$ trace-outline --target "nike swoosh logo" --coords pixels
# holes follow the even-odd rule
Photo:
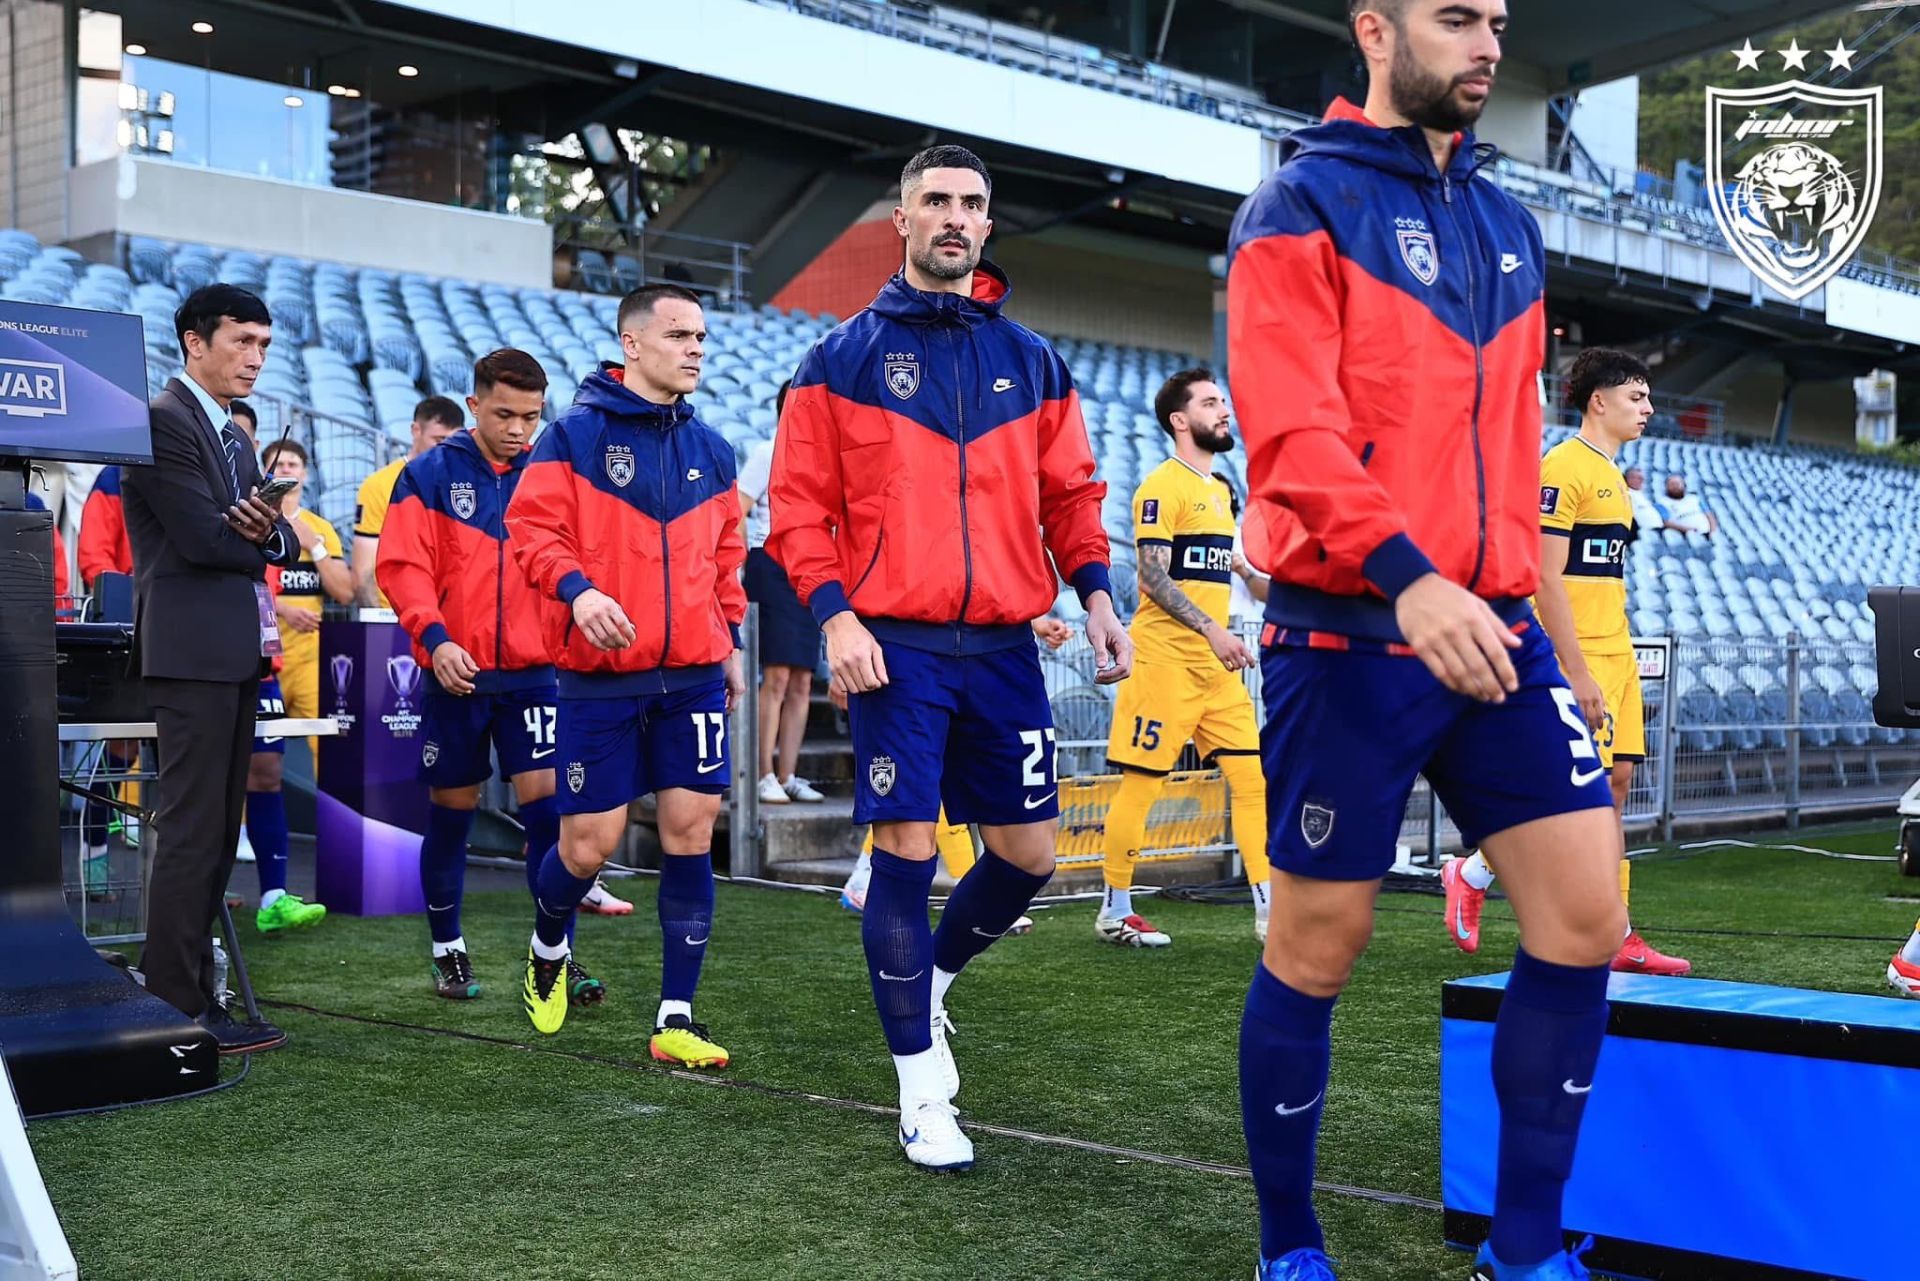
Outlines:
[[[1631,956],[1624,958],[1631,964],[1641,965],[1646,963],[1648,958],[1644,953],[1638,956]]]
[[[1568,1094],[1576,1096],[1588,1094],[1592,1088],[1592,1083],[1577,1087],[1571,1079],[1563,1081],[1563,1091]]]
[[[1001,378],[994,382],[992,390],[997,393],[1012,389],[1015,385],[1012,379]]]
[[[284,741],[283,737],[278,736],[266,737],[261,740],[263,744],[276,744]]]
[[[549,748],[542,750],[533,750],[530,755],[533,760],[543,759],[554,754],[558,748]]]
[[[917,1129],[911,1132],[907,1132],[903,1128],[900,1132],[900,1140],[903,1145],[910,1145],[918,1140],[918,1133]]]
[[[1520,259],[1515,255],[1509,254],[1502,257],[1500,264],[1503,274],[1510,274],[1519,269],[1521,264]]]
[[[710,937],[710,935],[697,940],[689,936],[685,936],[685,943],[690,946],[701,946],[705,945]]]
[[[702,775],[712,772],[724,766],[727,763],[723,760],[709,765],[698,766],[696,772]]]
[[[451,910],[456,905],[452,904],[437,906],[429,904],[427,909],[434,912]]]
[[[885,981],[900,982],[909,982],[918,978],[925,973],[924,969],[907,976],[895,976],[889,974],[882,969],[878,972],[881,979]]]
[[[1051,791],[1037,798],[1027,799],[1023,801],[1024,808],[1028,810],[1039,808],[1056,795],[1056,791]]]
[[[1274,1110],[1277,1115],[1284,1117],[1296,1115],[1307,1111],[1320,1102],[1324,1093],[1324,1089],[1305,1104],[1290,1108],[1282,1104],[1276,1104]]]
[[[1455,933],[1458,938],[1464,941],[1471,938],[1471,934],[1464,922],[1464,905],[1461,905],[1460,909],[1456,911]]]
[[[1570,772],[1570,781],[1574,787],[1585,787],[1602,776],[1605,772],[1604,766],[1583,773],[1576,768]]]
[[[1004,930],[998,933],[991,933],[983,930],[978,927],[972,927],[972,932],[981,937],[991,939],[997,939],[1003,937],[1006,932]]]

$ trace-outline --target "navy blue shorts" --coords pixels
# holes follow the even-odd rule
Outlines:
[[[622,807],[642,795],[677,788],[707,794],[723,794],[731,784],[725,678],[666,693],[606,698],[558,698],[559,773],[556,794],[560,814],[600,813]]]
[[[269,675],[261,680],[258,687],[256,720],[285,717],[285,708],[282,690],[277,676]],[[272,753],[284,755],[286,750],[284,738],[276,736],[271,738],[255,737],[252,749],[254,753]]]
[[[1424,773],[1470,849],[1497,833],[1536,819],[1613,804],[1607,773],[1543,628],[1535,620],[1522,634],[1522,647],[1510,652],[1520,687],[1501,704],[1484,704],[1446,689],[1416,657],[1270,643],[1261,654],[1267,717],[1260,739],[1268,788],[1269,858],[1282,871],[1317,879],[1351,881],[1379,879],[1389,870],[1415,777]]]
[[[763,665],[783,665],[814,671],[820,655],[821,630],[810,611],[801,603],[784,570],[763,548],[750,550],[745,564],[744,585],[748,598],[759,606],[758,656]]]
[[[1053,819],[1059,815],[1054,726],[1036,646],[1026,643],[1013,648],[966,656],[936,654],[895,644],[882,647],[889,684],[850,698],[849,715],[856,774],[854,822],[936,821],[943,804],[951,824],[1013,825]]]
[[[432,788],[463,788],[484,782],[493,774],[492,753],[498,751],[502,777],[509,778],[531,771],[556,767],[556,692],[552,683],[528,688],[458,695],[446,692],[428,672],[424,681],[419,780]]]

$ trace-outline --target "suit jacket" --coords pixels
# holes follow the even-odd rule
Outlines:
[[[255,585],[263,582],[268,552],[232,530],[223,515],[231,503],[225,461],[204,408],[180,378],[174,378],[149,405],[154,464],[124,468],[122,478],[124,515],[135,568],[135,658],[140,676],[238,682],[260,675],[259,616]],[[262,477],[250,449],[238,461],[241,494],[251,493]],[[301,549],[284,519],[279,523],[283,565],[296,562]]]

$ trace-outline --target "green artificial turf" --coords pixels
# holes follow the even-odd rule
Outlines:
[[[305,934],[249,944],[256,985],[294,1042],[256,1060],[240,1087],[205,1099],[30,1126],[45,1179],[87,1278],[660,1277],[682,1278],[1243,1278],[1251,1274],[1257,1230],[1250,1183],[1241,1178],[990,1134],[977,1135],[977,1170],[943,1178],[908,1169],[893,1143],[892,1120],[801,1096],[891,1105],[895,1089],[860,959],[858,921],[828,897],[723,886],[697,1013],[734,1056],[726,1078],[766,1089],[718,1088],[669,1076],[646,1059],[659,967],[651,882],[634,880],[634,916],[581,921],[577,955],[610,986],[606,1005],[572,1015],[558,1037],[535,1037],[516,993],[532,913],[521,894],[471,895],[463,924],[486,995],[469,1005],[434,998],[420,920],[335,918]],[[1148,900],[1147,913],[1176,940],[1163,952],[1120,951],[1094,938],[1089,904],[1043,910],[1034,934],[1002,942],[973,965],[951,993],[964,1120],[1243,1167],[1235,1061],[1240,1006],[1256,954],[1248,908]],[[1841,861],[1798,852],[1722,849],[1665,851],[1636,863],[1634,917],[1654,945],[1693,959],[1700,976],[1870,992],[1920,908],[1891,863]],[[1321,1146],[1322,1179],[1420,1198],[1438,1198],[1438,994],[1444,979],[1505,968],[1516,938],[1505,904],[1490,903],[1481,954],[1466,958],[1449,944],[1436,897],[1385,895],[1375,941],[1335,1019],[1335,1065]],[[1467,1259],[1443,1249],[1437,1212],[1326,1194],[1318,1202],[1344,1281],[1465,1277]],[[1893,842],[1885,825],[1752,837],[1883,855]],[[505,1043],[459,1039],[420,1029],[449,1029]]]

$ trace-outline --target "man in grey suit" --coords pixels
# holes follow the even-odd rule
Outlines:
[[[157,847],[149,890],[147,941],[142,960],[147,989],[210,1028],[225,1054],[252,1051],[284,1044],[285,1034],[265,1022],[243,1025],[229,1018],[216,999],[210,935],[235,857],[255,722],[256,692],[268,653],[279,649],[263,575],[267,564],[292,565],[301,549],[283,517],[255,494],[261,478],[252,448],[231,420],[230,403],[250,392],[272,341],[270,314],[258,296],[232,285],[216,284],[196,290],[174,316],[187,370],[150,403],[154,464],[124,469],[122,503],[135,566],[136,656],[157,722],[159,741]]]

